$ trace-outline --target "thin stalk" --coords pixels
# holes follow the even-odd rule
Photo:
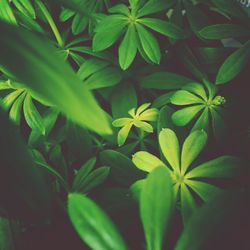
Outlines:
[[[52,17],[44,4],[40,1],[36,1],[37,4],[44,16],[48,22],[48,24],[49,24],[52,31],[56,39],[59,46],[60,47],[64,47],[64,42],[55,23]]]

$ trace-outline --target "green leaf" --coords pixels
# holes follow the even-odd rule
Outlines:
[[[193,80],[188,78],[181,75],[170,72],[157,72],[143,77],[139,79],[141,87],[145,88],[160,89],[170,90],[174,89],[178,89],[189,83],[195,82]]]
[[[242,47],[238,49],[227,58],[221,66],[217,75],[216,79],[216,83],[217,85],[226,83],[227,82],[232,80],[242,71],[249,59],[250,55],[250,41],[247,41]]]
[[[182,217],[184,224],[185,227],[187,223],[197,206],[195,201],[191,193],[186,185],[187,184],[181,184],[181,211]]]
[[[153,129],[152,125],[149,124],[149,123],[141,121],[134,121],[133,124],[137,127],[144,131],[149,133],[153,133]]]
[[[186,174],[186,178],[203,178],[201,177],[208,178],[228,178],[233,177],[242,173],[241,161],[237,158],[232,156],[222,156],[204,163],[194,168],[189,172]]]
[[[108,176],[109,175],[110,167],[99,167],[90,173],[84,180],[79,187],[78,192],[87,193],[91,190],[98,186],[102,184]]]
[[[141,25],[138,23],[136,23],[136,27],[138,34],[140,42],[145,53],[153,63],[159,64],[161,56],[160,49],[159,45],[155,37]]]
[[[172,23],[160,20],[161,19],[151,18],[141,18],[143,19],[139,19],[140,23],[157,32],[168,37],[176,39],[182,39],[186,38],[186,35],[184,30]]]
[[[192,132],[196,130],[203,130],[207,132],[208,132],[209,124],[209,108],[206,107],[194,125],[191,131]]]
[[[130,124],[127,124],[123,127],[122,127],[118,133],[117,142],[119,146],[122,146],[125,142],[131,129],[133,125],[133,123],[128,123]]]
[[[197,130],[193,132],[189,134],[189,135],[185,140],[183,144],[181,156],[181,173],[184,175],[186,172],[191,163],[195,160],[204,148],[206,144],[207,140],[207,134],[205,131],[201,131]]]
[[[94,35],[93,42],[93,50],[94,52],[101,51],[111,46],[119,37],[122,33],[125,27],[128,23],[127,18],[122,15],[112,15],[110,16],[105,16],[98,24],[95,31],[97,33]]]
[[[199,112],[203,109],[203,105],[194,105],[196,106],[192,106],[181,109],[173,113],[172,118],[173,122],[178,126],[184,126],[191,122]]]
[[[77,35],[81,33],[87,26],[89,22],[89,18],[87,16],[83,16],[79,14],[76,14],[73,20],[71,28],[72,28],[72,33],[75,35]]]
[[[7,0],[3,0],[1,1],[0,2],[0,19],[11,24],[16,25],[17,25],[17,22],[15,17],[10,7],[9,1]],[[5,33],[0,32],[3,34]]]
[[[1,55],[0,62],[3,68],[20,80],[29,90],[34,98],[42,102],[46,102],[54,105],[71,119],[80,125],[88,128],[100,134],[110,134],[112,133],[105,114],[100,108],[90,91],[85,88],[70,67],[64,62],[60,60],[54,47],[45,40],[25,30],[0,23],[0,32],[5,34],[0,41],[0,51]]]
[[[91,59],[87,60],[86,60],[80,67],[77,73],[77,74],[81,80],[84,80],[91,76],[93,74],[107,67],[110,63],[106,61],[94,58]]]
[[[30,18],[35,19],[36,15],[35,11],[30,1],[31,0],[12,0],[12,2],[20,12],[27,16],[28,17],[32,17]]]
[[[207,95],[205,90],[203,86],[203,85],[196,83],[188,83],[188,84],[183,86],[182,89],[190,92],[195,94],[199,96],[204,100],[207,100]]]
[[[89,174],[92,170],[96,162],[96,158],[94,157],[90,159],[85,163],[83,164],[79,170],[78,170],[73,182],[72,187],[72,192],[74,192],[80,189],[81,184]]]
[[[140,200],[140,215],[142,222],[148,250],[161,250],[162,248],[164,238],[166,229],[169,225],[172,215],[174,208],[174,202],[173,195],[172,182],[171,178],[167,169],[163,167],[158,167],[149,174],[143,186],[141,193]]]
[[[68,194],[68,213],[71,221],[80,238],[92,249],[101,250],[115,250],[119,249],[123,250],[127,249],[123,240],[121,236],[109,217],[90,199],[82,195],[74,193]]]
[[[156,0],[149,0],[151,1],[147,1],[145,5],[140,9],[139,10],[137,15],[135,16],[140,17],[147,15],[152,14],[166,10],[172,6],[175,2],[174,0],[164,1],[166,0],[160,0],[154,1]]]
[[[199,103],[203,103],[204,101],[202,99],[195,95],[185,90],[178,90],[180,91],[176,91],[171,97],[171,103],[177,105],[186,105]]]
[[[221,194],[223,191],[223,190],[217,187],[200,181],[186,180],[186,184],[191,188],[201,197],[204,202],[207,202],[216,196]]]
[[[168,129],[162,129],[162,130],[159,135],[159,142],[161,150],[166,159],[174,170],[178,172],[180,171],[180,151],[178,138],[173,130],[166,128]]]
[[[234,37],[241,37],[248,36],[249,34],[249,30],[241,26],[233,24],[215,24],[217,25],[212,25],[205,27],[201,30],[200,29],[199,33],[203,38],[208,39],[214,40],[219,39],[225,39]]]
[[[126,15],[124,16],[128,16],[130,15],[130,11],[128,7],[124,4],[118,4],[114,6],[113,6],[110,8],[108,10],[109,13],[114,14],[116,13]]]
[[[111,102],[112,114],[114,118],[126,117],[128,115],[128,111],[138,106],[136,91],[133,84],[132,84],[125,82],[125,84],[120,84],[113,90],[112,95]]]
[[[136,27],[132,24],[130,24],[124,37],[124,38],[119,47],[119,61],[120,67],[124,70],[125,70],[130,66],[134,59],[136,55],[137,49],[137,36],[135,28]]]
[[[26,93],[25,92],[23,93],[17,98],[16,99],[11,108],[9,114],[10,119],[15,123],[15,124],[20,125],[21,116],[23,104],[23,101],[25,97]]]
[[[75,13],[74,11],[67,9],[63,9],[60,14],[59,19],[60,21],[64,22],[66,21],[74,15]]]
[[[151,172],[156,168],[162,166],[162,167],[166,167],[166,165],[157,157],[152,154],[145,151],[139,151],[132,156],[132,160],[136,167],[142,170],[147,172]]]
[[[37,130],[43,135],[45,135],[46,132],[45,127],[43,123],[43,120],[40,114],[37,109],[33,103],[32,99],[30,95],[31,94],[27,94],[24,100],[23,110],[24,112],[24,116],[27,123],[30,127],[32,129]]]
[[[15,101],[23,92],[25,90],[21,89],[18,89],[5,96],[2,100],[1,104],[3,108],[7,110],[7,109],[11,108],[10,107]]]
[[[137,180],[145,177],[145,173],[136,168],[132,161],[129,158],[122,154],[116,151],[112,150],[105,150],[100,154],[100,158],[103,165],[111,167],[110,171],[110,175],[112,179],[116,181],[118,183],[124,186],[129,186]]]

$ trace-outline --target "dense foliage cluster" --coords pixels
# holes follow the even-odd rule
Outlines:
[[[157,250],[250,249],[248,233],[250,229],[249,202],[250,193],[248,163],[249,159],[250,131],[248,81],[250,50],[250,4],[235,0],[10,0],[0,0],[0,128],[1,166],[0,183],[0,250],[79,249],[108,250]]]

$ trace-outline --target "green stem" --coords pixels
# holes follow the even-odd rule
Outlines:
[[[48,22],[49,26],[50,25],[52,32],[53,32],[58,44],[60,47],[64,47],[64,42],[62,38],[54,21],[52,17],[44,4],[39,0],[37,1],[36,2],[44,16]]]

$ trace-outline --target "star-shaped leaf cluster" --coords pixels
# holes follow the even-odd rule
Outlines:
[[[161,160],[153,154],[144,151],[140,151],[133,155],[133,162],[136,166],[138,168],[144,171],[149,172],[158,167],[167,167],[169,170],[172,177],[174,193],[175,193],[176,201],[180,201],[181,211],[184,222],[186,222],[192,212],[197,206],[196,200],[193,195],[195,192],[200,198],[200,199],[206,202],[223,191],[221,189],[202,180],[204,178],[208,179],[215,178],[228,178],[237,174],[239,170],[239,165],[240,163],[238,158],[230,156],[222,156],[196,166],[193,163],[205,147],[207,140],[207,133],[203,130],[197,130],[189,134],[181,147],[174,131],[170,129],[163,129],[159,135],[159,142],[162,153],[166,161],[166,163]],[[142,184],[145,180],[139,180],[138,186]]]
[[[153,127],[147,122],[152,122],[157,120],[158,112],[157,108],[152,108],[148,109],[151,104],[149,103],[144,103],[146,104],[142,104],[139,108],[135,109],[136,108],[130,109],[128,113],[131,117],[121,118],[114,120],[112,124],[116,127],[122,127],[119,132],[118,135],[118,145],[121,146],[124,144],[133,125],[138,128],[145,132],[152,133],[153,131]]]

